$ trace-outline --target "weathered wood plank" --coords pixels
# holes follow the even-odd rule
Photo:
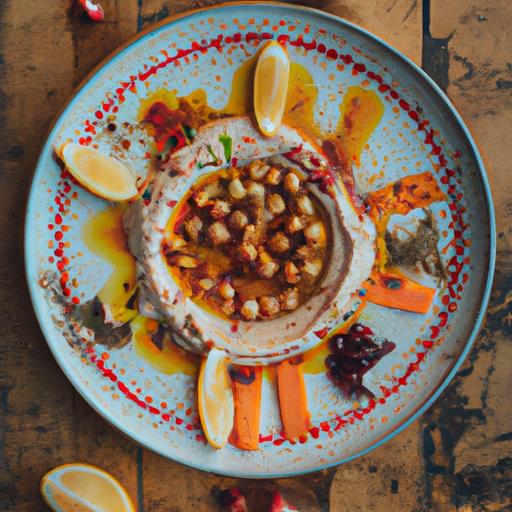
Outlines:
[[[328,0],[320,2],[311,2],[312,6],[321,8],[331,13],[345,18],[359,25],[380,37],[403,53],[419,65],[421,64],[422,44],[422,9],[421,2],[417,0],[375,0],[362,2],[357,0],[342,1],[338,0]]]
[[[430,490],[428,501],[429,511],[475,510],[504,510],[512,505],[510,484],[512,477],[510,421],[512,413],[512,403],[506,398],[510,386],[509,365],[512,335],[511,322],[511,227],[512,221],[510,192],[512,184],[509,169],[512,152],[509,135],[512,124],[512,74],[510,55],[512,4],[505,0],[454,1],[430,0],[430,34],[436,41],[445,41],[447,60],[446,72],[447,92],[474,135],[485,161],[491,182],[497,215],[498,245],[497,271],[493,296],[485,327],[468,360],[456,379],[422,421],[426,443],[425,454],[427,484]]]
[[[446,90],[470,125],[485,156],[493,180],[499,231],[497,286],[486,329],[460,376],[423,420],[380,449],[337,470],[277,482],[241,481],[218,477],[182,467],[134,446],[100,419],[73,390],[56,365],[39,331],[24,287],[20,232],[25,191],[52,116],[64,103],[72,88],[108,53],[140,29],[168,15],[190,8],[214,4],[216,0],[103,0],[107,22],[95,26],[66,0],[3,0],[1,13],[0,44],[2,73],[0,77],[0,183],[3,193],[0,205],[0,290],[5,320],[0,327],[0,510],[33,511],[43,509],[37,490],[40,477],[53,466],[76,459],[101,465],[120,478],[135,498],[140,490],[141,511],[173,510],[189,511],[215,510],[211,494],[213,486],[240,485],[258,511],[267,504],[272,490],[279,484],[304,510],[324,510],[329,501],[332,510],[387,510],[392,505],[395,510],[492,510],[510,506],[510,419],[512,412],[508,397],[511,325],[510,294],[512,220],[507,163],[512,157],[508,136],[512,115],[510,51],[512,8],[508,0],[446,1],[436,0],[309,1],[305,3],[344,17],[376,33],[419,63],[422,56],[422,5],[428,6],[430,51],[441,52],[446,43]],[[443,69],[443,55],[426,55],[435,72],[437,61]]]
[[[0,81],[1,120],[2,134],[0,138],[0,185],[2,192],[0,207],[0,291],[4,320],[0,327],[0,423],[0,510],[5,511],[35,511],[44,509],[39,494],[39,482],[42,475],[56,465],[77,460],[101,465],[121,478],[132,494],[136,495],[135,447],[116,432],[95,414],[75,392],[53,359],[37,325],[24,284],[21,232],[25,195],[40,148],[53,117],[70,95],[73,87],[103,56],[136,30],[136,1],[130,11],[122,1],[104,4],[111,21],[98,26],[83,20],[81,12],[70,10],[70,2],[66,0],[35,2],[28,0],[2,1],[0,40],[2,57]]]

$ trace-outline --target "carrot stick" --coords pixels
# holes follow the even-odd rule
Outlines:
[[[396,274],[374,272],[365,284],[366,293],[364,298],[369,302],[383,306],[422,314],[426,313],[430,310],[435,293],[435,289],[429,288],[407,278]]]
[[[277,368],[278,391],[281,417],[285,436],[288,439],[295,440],[306,433],[311,426],[310,421],[310,415],[307,404],[307,398],[303,374],[303,367],[302,363],[297,363],[290,359],[280,362]]]
[[[231,435],[229,439],[230,443],[243,450],[257,450],[259,444],[262,374],[262,367],[241,367],[233,367],[232,380],[232,384],[235,408],[234,425]],[[243,378],[237,378],[238,374]]]

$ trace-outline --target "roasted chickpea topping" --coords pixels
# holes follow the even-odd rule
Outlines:
[[[269,296],[264,296],[259,298],[259,308],[262,315],[267,317],[272,316],[279,312],[280,308],[280,304],[276,297]]]
[[[268,242],[268,246],[270,250],[274,253],[280,254],[286,252],[290,249],[290,242],[288,238],[285,234],[281,232],[277,232],[272,236]]]
[[[263,184],[252,181],[251,181],[246,184],[246,192],[248,196],[258,199],[259,201],[263,201],[265,196],[265,188]]]
[[[200,190],[195,196],[195,201],[197,205],[201,208],[205,207],[209,202],[210,198],[208,192],[205,190]]]
[[[284,182],[285,189],[289,192],[293,194],[299,191],[300,187],[300,181],[297,175],[293,172],[289,172],[285,177]]]
[[[272,215],[277,215],[282,213],[286,210],[286,205],[281,195],[277,194],[271,194],[267,200],[267,207]]]
[[[214,246],[215,245],[219,245],[224,244],[230,241],[231,236],[226,226],[221,222],[217,221],[212,224],[208,229],[208,235]]]
[[[238,210],[233,212],[230,216],[228,220],[228,224],[231,229],[238,230],[242,230],[247,226],[249,221],[247,215],[242,211]]]
[[[229,317],[235,313],[235,304],[233,300],[229,300],[225,302],[221,305],[221,310],[224,315]]]
[[[290,288],[283,293],[280,298],[281,300],[281,308],[288,310],[293,310],[297,308],[299,304],[299,294],[297,288]]]
[[[312,261],[306,261],[304,265],[302,271],[314,277],[318,276],[320,273],[322,269],[322,264],[321,260],[316,260]]]
[[[270,168],[270,166],[266,164],[259,160],[257,160],[252,162],[249,166],[249,172],[250,176],[253,180],[260,181],[264,179],[268,172]]]
[[[240,246],[239,252],[239,256],[241,260],[247,262],[251,262],[255,261],[258,255],[258,253],[255,247],[249,242],[243,242]]]
[[[237,178],[230,182],[230,183],[228,187],[229,194],[234,198],[236,199],[240,199],[244,197],[246,193],[246,191],[242,183],[239,178]]]
[[[268,172],[265,179],[266,183],[270,184],[271,185],[278,185],[281,181],[282,177],[281,173],[277,168],[273,167],[268,171]]]
[[[219,295],[224,299],[229,300],[227,299],[232,299],[235,295],[235,290],[227,280],[223,280],[219,285],[218,292],[219,290]]]
[[[172,274],[191,300],[230,321],[264,321],[293,312],[319,291],[326,266],[329,261],[332,234],[327,212],[316,195],[304,184],[307,178],[301,171],[278,164],[270,165],[267,160],[255,160],[246,166],[224,169],[201,180],[195,184],[169,227],[170,234],[162,245],[162,254],[166,259]]]
[[[225,218],[230,213],[231,209],[230,204],[226,201],[218,199],[219,200],[215,200],[212,208],[210,214],[213,218],[219,220]]]
[[[291,262],[287,262],[285,265],[284,269],[285,277],[286,281],[291,284],[297,284],[300,279],[300,274],[299,270],[295,265],[295,264]]]
[[[201,220],[197,215],[194,215],[185,221],[185,230],[190,240],[194,241],[198,239],[200,233],[203,226],[203,222]]]
[[[255,320],[259,313],[259,306],[257,300],[247,300],[242,306],[240,311],[242,316],[247,320]]]
[[[293,215],[288,221],[287,228],[289,233],[293,234],[298,232],[302,230],[304,226],[301,220],[297,215]]]
[[[322,243],[325,239],[325,234],[323,225],[319,222],[315,222],[307,226],[304,230],[304,234],[306,238],[309,242],[316,243]]]
[[[306,195],[301,195],[297,200],[297,206],[299,211],[303,214],[308,215],[310,216],[314,214],[314,207],[312,202],[310,198]]]
[[[260,263],[257,267],[257,272],[259,276],[265,279],[271,279],[278,272],[279,268],[279,264],[274,261],[270,261],[268,262]]]

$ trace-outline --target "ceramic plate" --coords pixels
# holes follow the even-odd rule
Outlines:
[[[477,148],[459,115],[436,85],[414,64],[374,36],[345,21],[315,10],[294,6],[253,2],[196,11],[160,24],[109,57],[81,87],[58,118],[41,153],[32,185],[26,217],[25,244],[26,271],[34,308],[49,347],[70,381],[95,410],[136,442],[168,458],[204,470],[245,477],[279,477],[316,470],[350,460],[391,439],[430,406],[451,379],[469,351],[480,326],[489,295],[494,263],[494,221],[488,182]],[[250,106],[250,62],[269,38],[286,45],[292,65],[291,85],[299,89],[304,101],[295,107],[307,123],[324,133],[335,133],[339,125],[344,99],[355,91],[377,98],[383,114],[362,144],[360,158],[353,166],[356,189],[362,196],[408,175],[431,172],[446,198],[428,206],[438,232],[437,248],[445,277],[427,281],[436,288],[434,303],[428,314],[416,314],[366,303],[358,321],[397,346],[364,376],[364,384],[375,396],[347,397],[326,375],[324,346],[304,367],[311,422],[309,434],[291,442],[284,438],[277,405],[275,381],[270,374],[264,378],[259,451],[242,451],[230,445],[218,451],[208,445],[201,429],[196,404],[197,365],[169,345],[157,346],[120,337],[113,346],[94,342],[95,329],[78,328],[70,319],[70,312],[93,298],[109,279],[126,279],[128,288],[133,280],[133,262],[127,254],[120,224],[122,210],[84,190],[63,173],[53,153],[54,145],[69,140],[113,151],[107,135],[113,123],[121,146],[116,154],[142,175],[155,155],[145,131],[139,128],[140,112],[152,101],[165,96],[206,98],[210,108],[241,113]],[[129,145],[122,144],[123,130],[140,130]],[[417,222],[414,215],[403,222]]]

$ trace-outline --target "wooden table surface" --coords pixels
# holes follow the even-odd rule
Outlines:
[[[36,321],[24,280],[21,237],[25,198],[35,164],[51,120],[83,77],[106,55],[138,31],[170,14],[217,3],[211,0],[102,0],[107,21],[97,24],[88,21],[71,0],[1,0],[0,5],[0,114],[1,118],[0,157],[0,290],[4,314],[0,329],[0,511],[45,511],[38,489],[41,476],[56,465],[73,461],[83,461],[100,465],[121,479],[142,512],[217,510],[211,494],[213,486],[238,485],[247,495],[254,511],[264,510],[271,491],[279,486],[295,506],[305,511],[512,511],[512,411],[510,366],[512,359],[512,180],[508,172],[512,158],[512,2],[508,0],[342,0],[309,1],[310,5],[338,14],[381,36],[418,63],[444,88],[471,128],[485,158],[491,181],[497,213],[498,251],[494,291],[485,326],[468,360],[453,382],[424,417],[386,445],[342,467],[299,478],[274,481],[242,481],[206,474],[168,461],[131,443],[95,414],[67,381],[50,353]]]

